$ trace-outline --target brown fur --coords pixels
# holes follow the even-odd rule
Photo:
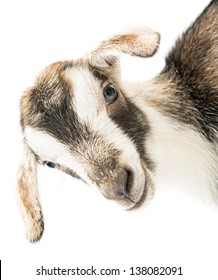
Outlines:
[[[142,27],[144,28],[138,28],[130,32],[119,34],[108,39],[100,44],[97,49],[93,50],[88,56],[89,62],[94,67],[106,68],[105,67],[111,66],[117,61],[116,52],[125,53],[135,56],[144,57],[148,57],[153,56],[156,52],[159,46],[160,40],[160,34],[157,32],[155,32],[151,29]]]
[[[217,141],[218,121],[218,31],[218,1],[215,0],[208,6],[188,30],[177,41],[175,46],[166,59],[166,67],[160,75],[148,85],[148,94],[147,99],[149,103],[163,113],[173,118],[176,118],[185,124],[190,125],[201,133],[210,141]]]
[[[28,239],[32,242],[38,241],[38,237],[42,235],[44,227],[43,218],[40,204],[38,199],[37,186],[37,160],[34,154],[30,151],[28,147],[24,146],[24,159],[20,165],[18,172],[18,187],[20,203],[22,213],[26,227],[26,234]]]
[[[70,94],[72,86],[66,79],[63,75],[64,72],[67,68],[72,66],[72,62],[68,61],[62,62],[57,62],[44,69],[37,78],[35,85],[31,88],[27,89],[24,93],[21,99],[20,107],[21,117],[21,124],[23,128],[26,125],[36,125],[37,119],[41,118],[41,114],[52,109],[53,108],[62,101],[61,94],[63,90]]]

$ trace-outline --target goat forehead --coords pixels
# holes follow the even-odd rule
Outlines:
[[[82,123],[88,123],[92,122],[93,118],[95,118],[98,113],[102,108],[102,103],[101,86],[99,81],[92,75],[88,69],[80,68],[70,68],[65,74],[68,79],[72,82],[73,86],[73,106],[76,113],[78,117],[78,120]]]

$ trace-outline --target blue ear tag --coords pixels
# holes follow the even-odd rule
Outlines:
[[[60,165],[57,163],[52,162],[48,161],[46,164],[48,167],[53,168],[58,168]]]

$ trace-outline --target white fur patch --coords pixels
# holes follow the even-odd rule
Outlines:
[[[73,100],[74,108],[79,118],[79,120],[82,124],[89,122],[95,117],[97,113],[101,108],[102,103],[101,90],[99,83],[95,79],[90,72],[84,69],[79,68],[73,69],[67,70],[65,74],[72,83],[73,87]]]
[[[146,106],[145,110],[148,118],[151,123],[151,135],[147,142],[147,151],[157,167],[154,177],[155,185],[169,186],[175,188],[187,189],[194,194],[198,194],[205,201],[211,201],[213,194],[217,194],[216,183],[218,162],[216,153],[213,147],[201,137],[201,135],[190,127],[183,125],[164,116],[153,108]]]

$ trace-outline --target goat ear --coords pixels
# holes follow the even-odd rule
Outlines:
[[[127,32],[122,33],[111,37],[107,40],[103,41],[98,47],[88,54],[88,59],[90,64],[95,67],[102,67],[100,68],[110,67],[116,64],[119,53],[125,53],[133,56],[144,57],[144,58],[153,56],[156,52],[159,46],[160,40],[160,33],[156,32],[151,29],[144,27],[140,27]]]
[[[44,227],[43,218],[40,204],[38,199],[37,182],[37,165],[38,165],[36,157],[29,147],[24,143],[24,148],[22,160],[19,166],[18,173],[18,193],[22,216],[25,224],[26,235],[29,241],[33,242],[38,241],[41,237],[43,233]]]

